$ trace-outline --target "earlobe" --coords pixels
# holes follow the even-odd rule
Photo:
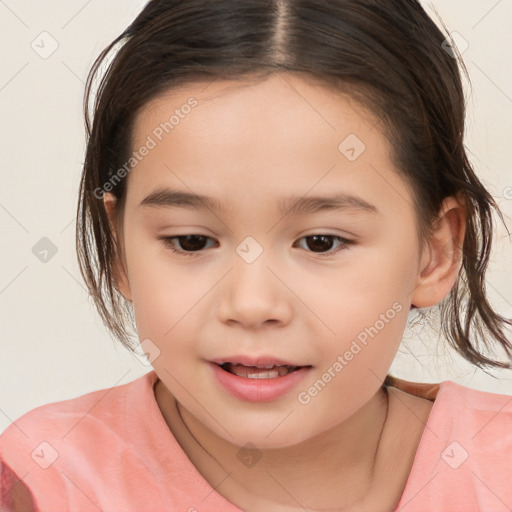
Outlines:
[[[439,303],[447,296],[457,280],[462,262],[462,251],[466,227],[466,215],[465,202],[462,198],[448,197],[443,203],[439,216],[430,239],[426,244],[420,262],[417,282],[411,298],[412,304],[419,308],[431,307]]]
[[[117,204],[117,199],[112,193],[104,193],[104,205],[109,221],[111,232],[114,238],[116,253],[115,259],[112,270],[116,285],[119,291],[127,300],[132,301],[132,297],[126,270],[125,265],[119,252],[118,248],[122,242],[121,238],[117,232],[117,216],[118,212],[116,208]]]

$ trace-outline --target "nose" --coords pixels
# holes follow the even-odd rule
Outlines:
[[[253,262],[248,263],[236,255],[234,262],[234,267],[225,278],[221,292],[218,312],[220,320],[225,323],[233,325],[239,325],[248,328],[259,328],[269,325],[282,326],[290,322],[292,311],[291,299],[293,294],[285,284],[286,280],[282,278],[276,270],[269,267],[263,255]]]

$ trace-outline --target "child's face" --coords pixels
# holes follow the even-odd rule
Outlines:
[[[287,446],[306,440],[343,421],[370,400],[378,390],[399,346],[419,278],[420,258],[411,193],[391,162],[389,144],[381,132],[381,126],[345,97],[286,73],[255,85],[225,82],[191,85],[162,97],[145,108],[135,124],[133,150],[146,154],[129,175],[123,228],[128,277],[120,289],[133,303],[140,338],[152,361],[157,348],[161,353],[151,362],[161,380],[185,409],[220,436],[240,446],[250,441],[261,447]],[[212,363],[260,356],[306,368],[268,382],[265,387],[255,379],[236,377]],[[286,198],[330,197],[347,193],[373,205],[376,211],[354,208],[327,209],[298,213],[279,211],[280,202]],[[212,198],[224,205],[222,211],[196,207],[140,205],[153,191],[166,188]],[[176,249],[196,251],[192,256],[176,254],[158,238],[193,235],[209,238],[174,240]],[[174,115],[168,133],[161,127]],[[354,242],[345,246],[337,236]],[[186,103],[191,96],[199,103]]]

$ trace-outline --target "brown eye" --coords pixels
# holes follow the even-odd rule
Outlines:
[[[172,250],[173,252],[189,256],[193,256],[197,252],[204,250],[206,242],[211,239],[208,237],[201,235],[192,234],[190,235],[185,235],[170,237],[160,237],[166,247]]]
[[[352,242],[339,236],[332,235],[318,234],[304,237],[301,240],[306,240],[305,248],[311,250],[311,252],[322,254],[327,252],[327,255],[333,254],[344,248]],[[337,245],[336,246],[335,240],[342,242]],[[331,250],[334,246],[338,248],[334,250]]]

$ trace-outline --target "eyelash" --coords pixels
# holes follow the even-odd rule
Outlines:
[[[173,252],[188,257],[194,257],[206,249],[202,249],[197,251],[185,251],[176,249],[176,246],[173,240],[187,237],[188,236],[196,236],[212,240],[211,238],[203,235],[191,234],[189,235],[183,235],[168,237],[163,236],[158,238],[163,242],[164,246]],[[321,253],[316,253],[312,251],[307,251],[322,257],[327,257],[349,248],[354,242],[337,235],[319,233],[301,237],[299,240],[305,239],[316,236],[320,236],[337,239],[342,243],[338,249],[329,252]]]

